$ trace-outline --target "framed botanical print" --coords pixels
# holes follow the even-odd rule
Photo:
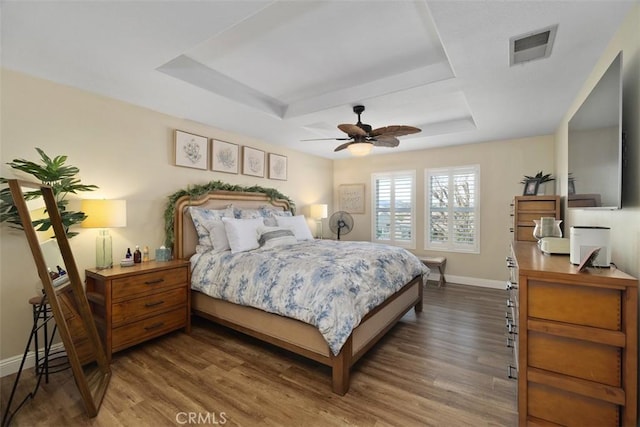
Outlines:
[[[203,136],[196,135],[182,131],[176,129],[175,134],[175,162],[176,166],[181,166],[207,170],[208,168],[208,138]]]
[[[264,177],[265,173],[265,152],[261,150],[255,149],[247,146],[243,146],[242,174],[252,176],[260,177]]]
[[[239,145],[213,139],[212,144],[211,167],[213,171],[237,174],[239,170]]]
[[[344,184],[339,186],[339,209],[350,213],[363,214],[365,213],[365,184]]]
[[[270,179],[279,180],[287,180],[287,158],[288,157],[272,153],[269,153],[268,157],[269,177]]]

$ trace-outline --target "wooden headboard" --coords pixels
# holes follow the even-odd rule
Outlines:
[[[266,194],[253,192],[213,191],[197,198],[189,196],[184,196],[178,199],[175,204],[175,212],[174,229],[175,235],[173,252],[176,259],[188,259],[195,253],[198,242],[198,237],[189,212],[188,207],[195,206],[213,209],[222,209],[231,204],[235,207],[250,209],[256,209],[265,205],[270,205],[276,208],[284,210],[290,210],[290,206],[288,201],[282,199],[270,200]]]

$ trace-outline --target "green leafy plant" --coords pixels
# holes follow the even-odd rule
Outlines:
[[[81,222],[88,217],[82,211],[71,211],[67,209],[69,202],[66,197],[70,194],[78,194],[78,192],[91,191],[98,189],[96,185],[85,185],[75,176],[80,172],[76,166],[65,165],[68,156],[61,155],[52,158],[39,148],[35,148],[40,156],[40,163],[33,162],[25,159],[15,159],[7,164],[16,170],[31,175],[43,184],[51,186],[53,190],[66,234],[70,238],[78,234],[68,230],[72,226]],[[8,186],[0,190],[0,222],[7,222],[10,226],[22,229],[22,224]],[[38,231],[46,231],[52,226],[49,217],[32,221],[34,228]],[[27,201],[36,199],[41,196],[40,191],[28,191],[23,195]],[[7,178],[0,178],[0,183],[7,185]]]
[[[528,181],[536,179],[541,183],[555,180],[555,178],[551,175],[553,174],[545,174],[544,175],[542,171],[540,171],[534,176],[529,176],[525,175],[523,179],[519,182],[525,185]]]
[[[164,211],[165,229],[165,246],[172,247],[174,238],[175,205],[178,199],[184,196],[188,196],[195,199],[211,191],[255,192],[263,193],[272,201],[278,199],[285,199],[289,204],[292,214],[295,214],[295,202],[275,189],[258,186],[243,187],[243,186],[229,184],[221,181],[212,181],[205,184],[190,186],[186,189],[182,189],[168,196],[168,202]]]

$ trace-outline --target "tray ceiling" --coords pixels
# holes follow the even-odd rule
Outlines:
[[[420,127],[424,132],[400,138],[399,148],[374,148],[376,154],[552,133],[634,1],[495,2],[437,1],[327,1],[79,2],[53,1],[2,3],[2,66],[230,131],[333,159],[349,155],[345,152],[334,154],[335,141],[305,141],[301,139],[343,137],[336,125],[357,122],[351,106],[364,103],[363,121],[375,127],[398,124]],[[509,67],[509,39],[514,37],[554,25],[559,25],[550,57]]]

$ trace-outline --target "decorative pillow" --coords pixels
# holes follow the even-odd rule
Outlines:
[[[265,226],[277,226],[276,216],[284,216],[291,217],[292,215],[290,211],[285,211],[273,208],[274,207],[265,205],[260,207],[259,210],[261,215],[264,219]]]
[[[247,219],[224,218],[222,218],[232,254],[235,253],[247,251],[259,248],[257,227],[263,226],[263,218]]]
[[[237,219],[249,219],[262,218],[262,216],[260,212],[256,209],[251,209],[237,208],[233,207],[234,213],[234,217]]]
[[[301,241],[304,240],[313,240],[313,237],[309,228],[303,215],[299,215],[290,217],[282,216],[277,216],[276,219],[278,226],[283,227],[290,228],[293,232],[297,240]]]
[[[296,244],[297,240],[292,230],[288,228],[260,226],[257,230],[259,236],[258,241],[260,248],[265,249],[273,248],[279,246]]]
[[[230,207],[218,210],[194,207],[189,207],[189,212],[192,218],[199,239],[196,251],[199,253],[210,250],[215,247],[213,239],[211,237],[210,232],[213,228],[213,224],[215,221],[219,221],[224,217],[233,217],[233,209]]]
[[[213,221],[211,223],[212,228],[210,230],[210,238],[213,244],[213,250],[216,252],[220,252],[229,250],[230,246],[226,232],[226,230],[223,220]]]

